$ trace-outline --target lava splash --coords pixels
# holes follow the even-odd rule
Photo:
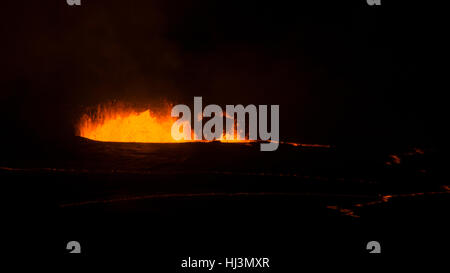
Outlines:
[[[100,105],[82,116],[77,125],[77,135],[93,140],[107,142],[126,142],[149,143],[164,143],[187,142],[194,142],[181,137],[181,140],[175,140],[172,135],[171,128],[177,118],[171,116],[171,111],[172,105],[168,104],[164,108],[157,111],[153,111],[148,108],[139,110],[135,108],[125,106],[123,103],[108,103],[110,104]],[[251,140],[245,139],[239,139],[233,134],[224,131],[222,137],[215,140],[223,142],[251,142]],[[179,131],[180,137],[184,134],[191,134],[193,140],[194,131],[186,132]],[[205,140],[194,140],[197,142],[205,142]]]

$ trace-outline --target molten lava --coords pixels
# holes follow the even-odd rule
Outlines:
[[[171,116],[171,106],[167,106],[164,110],[158,112],[154,112],[149,109],[141,111],[126,107],[121,104],[109,104],[100,106],[89,114],[84,114],[80,120],[77,127],[79,136],[98,141],[117,142],[165,143],[182,142],[188,142],[185,140],[175,140],[171,134],[171,128],[173,124],[177,119]],[[226,142],[249,142],[252,140],[238,140],[229,133],[225,132],[222,137],[217,141]],[[180,132],[180,135],[184,133],[189,133],[193,136],[193,131],[189,132]],[[193,140],[196,141],[206,141],[204,140]]]

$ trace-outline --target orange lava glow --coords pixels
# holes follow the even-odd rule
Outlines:
[[[177,118],[171,117],[171,106],[167,106],[164,110],[158,112],[154,112],[149,109],[140,111],[130,108],[125,107],[120,104],[110,104],[106,105],[98,106],[96,110],[89,114],[84,114],[77,125],[78,135],[92,140],[110,142],[128,142],[151,143],[195,142],[202,142],[206,140],[174,140],[171,134],[171,128]],[[222,137],[217,141],[226,142],[249,142],[252,140],[238,140],[230,134],[224,132]],[[193,137],[193,130],[191,133]]]

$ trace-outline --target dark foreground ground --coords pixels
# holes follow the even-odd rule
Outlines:
[[[401,150],[361,147],[321,147],[281,145],[277,152],[259,152],[259,143],[247,144],[200,143],[176,144],[139,144],[101,143],[78,138],[61,150],[54,149],[28,160],[17,158],[2,161],[0,173],[11,221],[7,224],[13,230],[6,236],[14,242],[13,253],[23,255],[31,253],[73,261],[107,258],[110,263],[124,261],[130,258],[145,262],[149,269],[161,268],[173,271],[188,272],[180,267],[181,261],[188,257],[204,259],[234,257],[270,257],[272,271],[278,272],[282,269],[300,269],[314,258],[322,260],[317,266],[323,265],[328,258],[338,258],[344,263],[352,264],[359,259],[367,259],[371,263],[384,258],[394,259],[415,257],[414,261],[433,259],[436,263],[449,254],[448,223],[450,203],[450,190],[448,181],[442,178],[439,156],[431,149],[413,147]],[[79,240],[83,252],[76,258],[66,250],[67,241]],[[374,240],[381,243],[382,254],[369,254],[365,244]],[[214,271],[237,271],[217,266]]]

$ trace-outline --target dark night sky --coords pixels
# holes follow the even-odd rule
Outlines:
[[[436,75],[431,72],[431,61],[436,60],[434,32],[438,22],[424,19],[430,12],[423,4],[396,0],[397,7],[385,0],[382,7],[370,7],[363,1],[310,1],[317,3],[270,1],[82,1],[82,7],[69,7],[64,0],[46,1],[13,1],[2,3],[1,20],[2,53],[1,80],[1,104],[2,140],[62,140],[74,134],[74,123],[86,107],[113,100],[121,100],[133,103],[154,103],[166,99],[175,103],[192,103],[194,95],[203,96],[204,104],[280,104],[281,139],[310,143],[339,143],[344,142],[424,144],[432,143],[441,123],[435,103],[438,91]]]

